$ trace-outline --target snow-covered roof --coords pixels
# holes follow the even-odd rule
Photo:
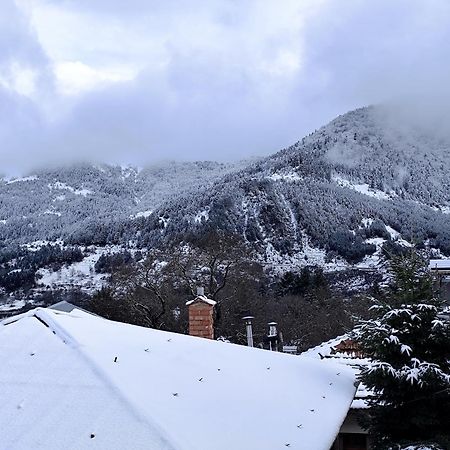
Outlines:
[[[76,309],[93,315],[97,315],[73,304],[63,300],[50,306],[49,305],[49,309],[54,310],[71,313],[74,309]]]
[[[198,295],[198,296],[191,300],[186,302],[187,307],[188,306],[194,303],[201,302],[206,303],[213,306],[216,305],[217,302],[211,299],[210,299],[204,295]]]
[[[327,357],[333,354],[335,347],[345,340],[349,339],[349,335],[345,334],[329,340],[307,350],[300,355],[304,356],[313,357],[318,357],[322,358]]]
[[[352,369],[356,377],[360,373],[361,368],[370,364],[370,360],[360,355],[359,352],[349,351],[343,351],[339,348],[352,347],[344,344],[351,342],[351,338],[348,334],[344,334],[305,351],[299,356],[320,359],[327,363],[331,362],[344,365]],[[367,408],[367,398],[371,396],[371,392],[363,383],[359,383],[357,389],[351,408],[356,409]]]
[[[0,422],[2,448],[12,449],[92,449],[213,450],[246,449],[271,450],[286,448],[310,450],[328,450],[346,415],[355,391],[353,373],[345,368],[305,358],[113,322],[75,309],[69,313],[50,309],[39,308],[7,320],[0,325],[0,383],[1,387]]]
[[[429,263],[429,267],[430,269],[445,270],[450,270],[450,259],[431,259]]]

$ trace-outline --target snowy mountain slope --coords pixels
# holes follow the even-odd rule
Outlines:
[[[75,231],[100,223],[110,223],[137,217],[146,217],[171,196],[209,185],[216,178],[232,170],[236,166],[211,162],[197,162],[195,163],[164,163],[140,170],[129,167],[82,165],[65,168],[40,171],[28,177],[0,181],[0,238],[3,243],[24,243],[41,239],[54,240],[60,238],[66,239]]]
[[[435,138],[413,128],[409,129],[388,121],[381,107],[369,107],[347,113],[296,144],[237,172],[228,174],[195,196],[186,195],[163,204],[154,215],[142,221],[139,238],[141,243],[152,245],[164,239],[179,235],[200,234],[209,228],[236,232],[255,245],[262,247],[262,253],[267,253],[269,243],[280,255],[301,254],[306,241],[311,248],[326,250],[327,255],[337,254],[350,262],[357,262],[378,249],[368,239],[390,234],[387,229],[394,230],[395,240],[400,237],[419,243],[427,242],[446,254],[450,253],[450,221],[445,213],[450,205],[450,142]],[[377,231],[369,225],[361,226],[362,220],[367,219],[377,220]],[[203,210],[209,212],[201,221],[196,219]],[[159,217],[166,218],[165,227],[160,225]]]
[[[450,254],[450,222],[448,213],[450,206],[450,141],[426,131],[394,121],[382,105],[360,109],[344,114],[292,146],[264,159],[244,164],[228,165],[208,162],[164,164],[139,171],[131,168],[86,165],[63,169],[42,171],[21,179],[5,180],[0,185],[0,241],[3,248],[39,240],[62,240],[69,245],[106,247],[113,245],[147,248],[178,240],[194,240],[209,230],[224,230],[238,234],[259,252],[260,260],[279,272],[306,265],[319,265],[330,271],[345,269],[352,265],[362,270],[374,269],[382,253],[381,246],[394,242],[403,246],[413,242],[436,248],[444,255]],[[43,272],[47,280],[52,274]]]

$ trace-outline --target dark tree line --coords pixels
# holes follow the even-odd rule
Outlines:
[[[133,323],[139,325],[184,333],[188,330],[186,301],[194,298],[197,286],[203,286],[207,296],[217,302],[215,309],[215,335],[236,343],[246,344],[245,329],[242,318],[249,314],[255,316],[254,324],[255,342],[262,342],[267,330],[267,322],[277,321],[286,342],[304,349],[350,330],[354,323],[354,315],[367,315],[367,303],[363,298],[346,296],[333,288],[327,275],[319,267],[306,267],[298,272],[289,272],[279,279],[269,276],[258,263],[254,262],[254,256],[243,239],[237,235],[211,232],[198,241],[196,246],[183,244],[163,250],[151,250],[144,259],[129,261],[119,267],[115,267],[112,273],[109,286],[95,294],[89,306],[95,312],[111,319]]]

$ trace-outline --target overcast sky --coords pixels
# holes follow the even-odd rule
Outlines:
[[[438,98],[450,96],[450,2],[445,0],[93,0],[0,0],[0,171],[7,173],[24,173],[34,166],[88,159],[116,163],[143,165],[161,159],[209,159],[230,160],[271,153],[294,142],[338,115],[356,107],[429,92]]]

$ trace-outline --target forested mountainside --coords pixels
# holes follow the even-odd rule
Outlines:
[[[143,170],[106,166],[83,165],[64,169],[44,170],[21,179],[3,180],[0,185],[0,269],[4,288],[14,290],[25,280],[31,285],[38,274],[51,284],[53,270],[60,270],[65,261],[82,265],[80,280],[92,271],[102,252],[120,251],[126,247],[134,252],[182,241],[194,243],[209,231],[224,231],[240,237],[256,252],[260,261],[281,272],[307,265],[319,265],[330,271],[345,267],[368,268],[377,262],[383,246],[392,252],[410,244],[425,245],[442,254],[450,254],[450,140],[396,121],[380,106],[359,109],[345,114],[293,145],[271,156],[257,161],[232,165],[209,162],[164,164]],[[60,242],[58,250],[47,246],[38,252],[39,244],[29,245],[35,241]],[[82,246],[91,250],[80,255],[78,249]],[[59,274],[59,278],[67,278],[69,274]]]
[[[264,253],[270,247],[280,254],[300,253],[305,250],[305,245],[324,249],[330,254],[337,254],[351,262],[361,261],[365,254],[376,252],[376,247],[368,240],[375,237],[396,239],[400,237],[416,244],[427,244],[446,254],[450,254],[450,192],[448,188],[450,180],[450,141],[387,120],[382,107],[369,107],[356,110],[339,117],[326,126],[288,148],[270,157],[224,176],[211,187],[192,195],[174,198],[162,205],[155,214],[142,220],[139,226],[138,241],[143,246],[155,245],[163,238],[172,238],[179,235],[187,237],[203,233],[206,228],[221,229],[241,234],[248,241],[261,246]],[[137,230],[129,235],[130,228],[123,234],[131,238]]]
[[[139,170],[131,167],[103,166],[86,164],[49,170],[42,170],[26,177],[0,181],[0,238],[3,245],[21,244],[39,240],[67,240],[84,228],[94,229],[98,226],[112,226],[113,223],[148,216],[171,197],[207,187],[216,179],[234,169],[236,165],[211,162],[178,163],[173,161]]]

